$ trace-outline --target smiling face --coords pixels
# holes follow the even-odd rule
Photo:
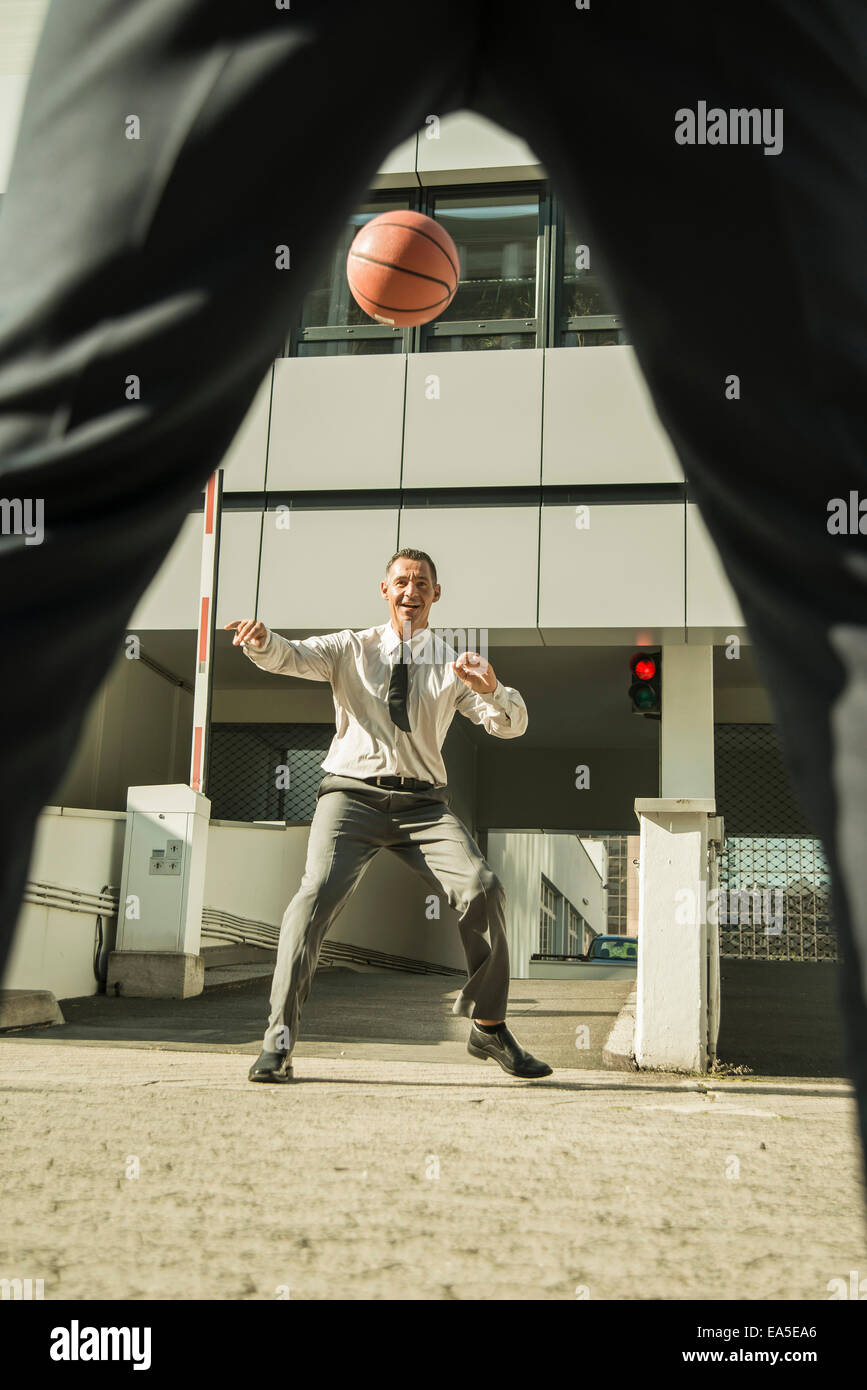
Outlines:
[[[381,592],[389,607],[392,628],[404,640],[426,625],[431,604],[439,600],[441,587],[438,583],[434,585],[430,569],[426,561],[418,561],[399,556],[393,563],[385,580],[381,581]]]

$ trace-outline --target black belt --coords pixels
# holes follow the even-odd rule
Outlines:
[[[388,788],[411,791],[433,790],[437,785],[433,783],[399,775],[379,775],[371,777],[367,777],[359,779],[365,782]]]

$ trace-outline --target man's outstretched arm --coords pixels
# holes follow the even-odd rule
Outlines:
[[[517,690],[503,685],[497,678],[492,666],[476,653],[465,652],[452,663],[452,668],[463,683],[456,696],[456,709],[474,723],[482,725],[488,734],[507,739],[519,737],[526,731],[528,724],[528,713],[523,699]]]
[[[232,645],[240,645],[243,652],[254,664],[272,673],[330,682],[333,674],[335,661],[341,648],[341,633],[312,636],[304,640],[289,640],[270,630],[260,620],[248,619],[226,623],[225,629],[236,629]]]

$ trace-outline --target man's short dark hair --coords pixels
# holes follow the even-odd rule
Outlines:
[[[431,557],[425,551],[406,547],[396,552],[387,563],[385,574],[387,578],[392,566],[398,558],[405,558],[420,562],[426,562],[430,569],[434,585],[438,583],[436,567]]]

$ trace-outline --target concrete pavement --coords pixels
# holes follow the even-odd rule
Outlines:
[[[523,1083],[465,1054],[466,1021],[452,1018],[449,980],[393,974],[322,971],[307,1006],[293,1086],[251,1086],[245,1072],[258,1047],[268,981],[223,988],[188,1001],[93,999],[63,1002],[66,1026],[0,1037],[0,1160],[6,1180],[0,1278],[44,1278],[46,1299],[706,1299],[828,1299],[830,1281],[867,1277],[867,1225],[850,1087],[844,1081],[759,1075],[708,1077],[602,1071],[596,1059],[619,1004],[599,983],[587,998],[561,992],[561,982],[514,981],[510,1024],[524,1043],[556,1067],[552,1077]],[[576,1029],[588,1027],[590,1047],[575,1048]]]
[[[492,1065],[304,1056],[296,1060],[297,1084],[255,1087],[246,1081],[247,1056],[215,1048],[167,1050],[6,1039],[0,1041],[2,1163],[7,1182],[0,1276],[45,1279],[45,1298],[171,1299],[826,1299],[830,1281],[867,1273],[867,1251],[851,1100],[844,1086],[724,1081],[565,1069],[540,1082],[515,1082]]]

